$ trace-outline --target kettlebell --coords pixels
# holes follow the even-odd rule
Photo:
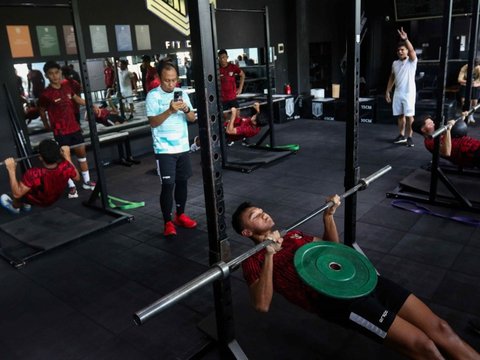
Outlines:
[[[462,137],[467,136],[468,131],[468,127],[464,119],[460,119],[455,123],[451,130],[451,136],[454,138],[458,138]]]

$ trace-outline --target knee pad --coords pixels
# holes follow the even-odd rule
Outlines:
[[[86,162],[87,160],[87,158],[85,157],[81,158],[77,158],[78,161],[82,163],[82,162]]]

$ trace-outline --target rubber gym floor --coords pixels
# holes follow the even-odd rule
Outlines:
[[[131,167],[111,166],[104,168],[110,194],[133,201],[146,201],[145,207],[130,211],[136,220],[89,236],[42,255],[17,270],[4,261],[0,261],[0,358],[9,360],[40,359],[187,359],[204,349],[197,359],[221,359],[219,353],[198,325],[212,314],[213,298],[211,287],[205,287],[140,327],[133,324],[132,314],[208,269],[208,244],[199,151],[191,155],[195,175],[189,183],[188,214],[198,220],[199,226],[194,230],[179,229],[177,239],[165,239],[162,234],[163,227],[158,200],[160,188],[158,178],[150,173],[154,166],[153,155],[141,157],[142,163]],[[357,241],[380,273],[410,289],[451,325],[468,342],[480,352],[480,335],[470,330],[467,322],[472,319],[480,320],[480,229],[438,217],[417,214],[394,208],[385,193],[393,190],[403,178],[432,159],[419,135],[414,136],[415,148],[392,144],[397,132],[395,124],[359,124],[359,158],[362,178],[389,164],[394,169],[358,194],[357,220]],[[289,225],[323,203],[328,194],[343,193],[345,123],[313,120],[297,120],[276,126],[277,144],[298,143],[301,147],[299,152],[279,162],[248,174],[224,170],[223,177],[228,230],[233,257],[252,247],[250,241],[235,234],[230,226],[231,212],[244,200],[252,201],[271,213],[279,228]],[[360,335],[325,321],[290,304],[279,295],[275,295],[270,312],[266,314],[256,313],[250,304],[247,287],[240,272],[231,275],[236,338],[249,359],[403,359],[400,355]],[[87,198],[88,191],[80,191],[80,199],[60,201],[57,206],[78,207],[85,217],[92,217],[93,210],[81,206],[81,200]],[[306,231],[322,235],[321,215],[301,227]],[[472,213],[427,205],[433,210],[450,215],[480,216]],[[339,231],[343,233],[343,207],[335,215]],[[14,221],[15,217],[2,210],[0,224]],[[473,126],[469,134],[479,137],[480,131]],[[36,216],[42,209],[34,209],[28,216]],[[4,244],[6,235],[0,231],[0,239]]]

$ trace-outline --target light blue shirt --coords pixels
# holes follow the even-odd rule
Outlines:
[[[153,142],[153,146],[155,154],[175,154],[189,151],[188,124],[186,114],[181,110],[169,116],[160,126],[151,128]],[[170,103],[173,99],[174,91],[182,91],[182,98],[191,110],[192,106],[188,95],[179,88],[175,88],[171,93],[166,92],[159,86],[150,91],[147,95],[146,100],[146,110],[147,116],[157,116],[164,112],[170,107]]]

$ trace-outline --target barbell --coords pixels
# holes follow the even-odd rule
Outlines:
[[[237,110],[241,110],[246,109],[252,107],[255,103],[255,102],[248,105],[244,105],[239,107],[236,107]],[[232,112],[231,111],[231,109],[228,109],[223,111],[224,114]],[[259,102],[259,104],[260,106],[265,105],[268,103],[265,101],[263,102]]]
[[[242,254],[226,263],[222,261],[216,264],[212,265],[210,269],[176,289],[144,308],[138,311],[133,315],[134,321],[137,325],[141,325],[164,310],[173,305],[197,290],[217,280],[228,277],[232,271],[236,270],[243,261],[275,242],[272,240],[266,240]],[[366,189],[370,183],[374,181],[392,169],[391,165],[388,165],[365,178],[362,178],[357,185],[347,191],[339,197],[343,199],[351,195],[360,190]],[[321,207],[313,211],[290,226],[279,233],[283,236],[288,232],[309,220],[320,213],[335,205],[333,201],[328,201]]]
[[[467,131],[467,124],[465,124],[464,119],[469,116],[473,114],[475,112],[480,108],[480,104],[478,104],[470,109],[467,113],[463,115],[463,114],[455,119],[455,123],[452,128],[452,137],[453,135],[454,129],[456,126],[457,130],[456,133],[460,136],[465,136]],[[430,135],[431,138],[435,138],[442,134],[447,130],[449,126],[447,125],[442,125]],[[459,136],[454,136],[457,137]]]
[[[128,132],[119,132],[115,133],[112,133],[101,137],[100,143],[118,138],[120,138],[128,136]],[[40,154],[38,153],[34,153],[29,155],[13,159],[17,163],[23,161],[23,160],[35,158],[40,156]],[[80,148],[79,147],[91,145],[91,142],[85,142],[81,143],[70,146],[70,149]],[[0,166],[6,165],[4,161],[2,161],[1,163],[0,161]]]

